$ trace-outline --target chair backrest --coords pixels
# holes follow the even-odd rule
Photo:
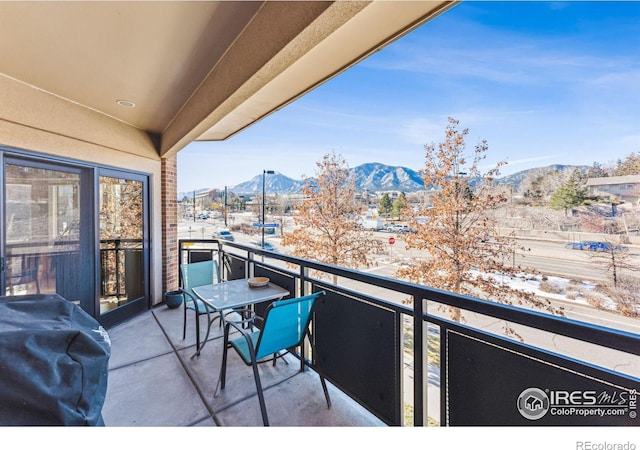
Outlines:
[[[256,344],[256,358],[259,359],[284,349],[300,345],[301,344],[308,329],[315,300],[321,295],[325,294],[324,290],[316,293],[301,297],[277,301],[273,302],[267,309],[264,320],[264,324],[257,343]]]
[[[210,260],[199,262],[186,264],[182,264],[180,268],[182,280],[182,287],[188,291],[196,287],[219,282],[219,267],[217,261]]]
[[[6,275],[5,275],[9,285],[25,284],[26,283],[35,282],[37,278],[39,265],[39,255],[21,254],[23,255],[18,255],[7,258]],[[13,280],[10,283],[9,280]]]

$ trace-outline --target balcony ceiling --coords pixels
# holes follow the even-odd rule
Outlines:
[[[80,2],[72,1],[14,2],[0,2],[0,82],[15,88],[0,93],[0,99],[13,107],[0,107],[0,119],[40,130],[74,136],[100,144],[100,133],[79,136],[68,122],[63,123],[51,111],[67,111],[59,103],[99,118],[91,120],[118,122],[118,126],[149,134],[159,157],[171,156],[193,140],[223,140],[290,102],[453,5],[451,1],[349,1],[327,2],[295,1],[182,1]],[[135,107],[120,106],[117,100],[131,101]]]

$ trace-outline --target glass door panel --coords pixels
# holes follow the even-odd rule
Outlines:
[[[100,241],[100,313],[104,314],[122,306],[145,297],[144,226],[144,183],[139,180],[106,176],[99,176]]]
[[[83,272],[83,264],[81,256],[80,225],[80,196],[81,174],[79,170],[59,170],[42,166],[7,163],[5,167],[5,240],[4,285],[5,295],[15,295],[45,293],[58,293],[68,300],[80,303],[86,291],[82,286]]]

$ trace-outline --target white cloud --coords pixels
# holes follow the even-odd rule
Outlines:
[[[430,117],[420,117],[408,118],[400,124],[396,131],[397,136],[407,143],[421,147],[427,144],[434,142],[438,142],[442,140],[444,136],[445,129],[447,122],[447,118],[434,116]]]

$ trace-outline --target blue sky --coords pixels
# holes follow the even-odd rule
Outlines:
[[[465,1],[321,86],[295,102],[224,142],[192,143],[178,154],[178,190],[182,192],[194,189],[233,186],[262,173],[262,169],[275,170],[295,179],[315,175],[316,164],[327,152],[341,153],[351,168],[369,161],[418,169],[424,167],[424,144],[442,142],[449,115],[460,121],[459,129],[468,128],[467,150],[483,139],[488,141],[487,165],[503,160],[509,161],[501,171],[502,175],[550,164],[611,164],[633,152],[640,152],[640,1],[498,2]]]

